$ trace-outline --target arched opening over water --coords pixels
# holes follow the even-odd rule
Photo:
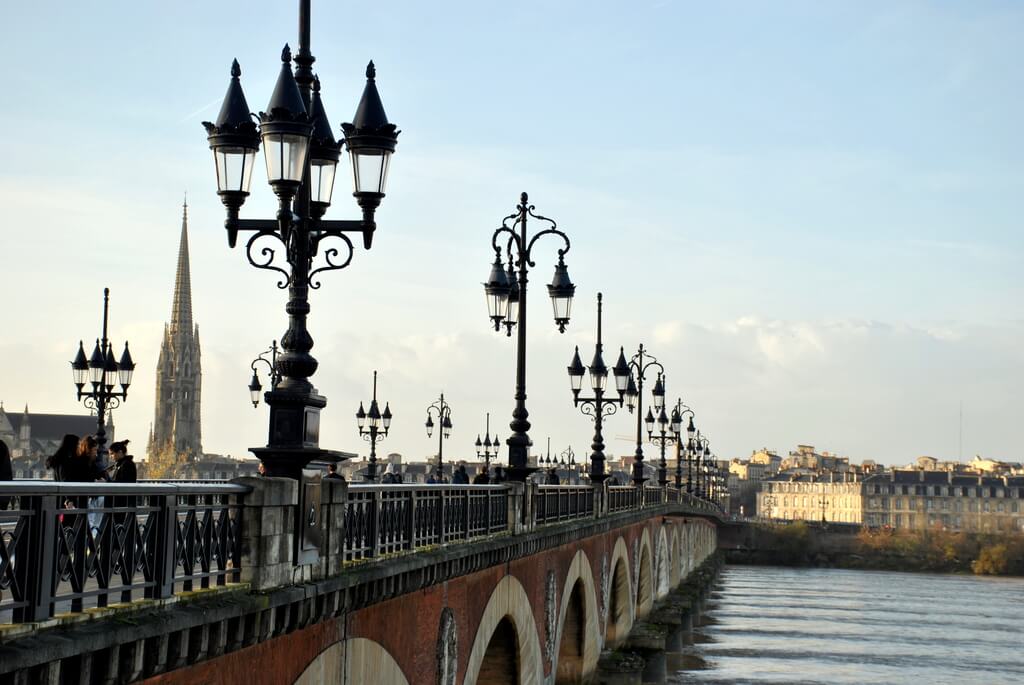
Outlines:
[[[567,685],[583,682],[583,659],[585,647],[585,635],[587,616],[583,584],[578,579],[574,584],[570,593],[562,627],[555,683],[559,685]]]
[[[639,556],[639,570],[637,574],[637,583],[635,603],[637,618],[643,618],[648,614],[653,604],[653,582],[651,564],[651,554],[649,545],[641,544]]]
[[[477,681],[478,685],[519,685],[519,647],[516,629],[511,619],[507,615],[498,624],[492,634],[482,660]]]
[[[605,647],[614,647],[626,637],[632,625],[632,607],[629,574],[625,558],[617,558],[614,563],[611,581],[608,614],[605,636]]]

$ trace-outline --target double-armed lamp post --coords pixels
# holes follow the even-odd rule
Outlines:
[[[275,339],[269,349],[257,356],[251,363],[251,368],[253,374],[248,388],[250,392],[250,398],[254,407],[258,407],[262,391],[262,387],[258,373],[258,366],[261,364],[267,365],[271,389],[274,389],[280,381],[281,376],[276,364],[279,348]],[[269,360],[265,355],[270,355]]]
[[[451,412],[451,406],[445,399],[442,391],[438,400],[428,406],[425,427],[428,438],[432,436],[435,424],[432,416],[436,415],[441,429],[438,436],[438,455],[436,471],[436,476],[439,483],[443,481],[443,448],[444,440],[449,438],[452,429]]]
[[[649,407],[647,419],[643,419],[643,389],[647,372],[656,367],[659,375],[652,390],[652,401],[655,411],[661,412],[664,408],[665,394],[662,378],[664,371],[662,364],[645,350],[641,343],[637,351],[628,364],[631,372],[626,389],[626,406],[631,413],[636,412],[636,445],[632,478],[635,486],[640,487],[647,479],[644,473],[643,460],[643,424],[647,423],[653,429],[654,417]]]
[[[570,241],[553,220],[534,213],[535,206],[528,203],[528,194],[523,192],[515,212],[504,218],[501,227],[494,232],[492,241],[495,257],[490,276],[484,285],[490,319],[498,332],[505,323],[509,336],[513,327],[518,326],[516,369],[515,407],[510,425],[513,434],[505,441],[508,447],[508,479],[523,482],[535,469],[528,466],[529,449],[532,444],[528,434],[530,426],[526,404],[526,330],[528,269],[534,266],[533,249],[537,240],[546,235],[555,235],[563,241],[564,247],[559,249],[553,280],[547,289],[553,306],[555,324],[562,333],[569,321],[575,286],[570,280],[563,256],[570,248]],[[532,235],[528,235],[528,221],[531,217],[548,226]],[[509,272],[505,270],[502,260],[502,254],[508,254]],[[513,262],[518,269],[518,276],[512,269]]]
[[[377,370],[373,374],[373,392],[369,412],[365,411],[361,401],[356,414],[357,424],[360,436],[370,444],[370,455],[365,480],[371,483],[377,481],[377,468],[376,443],[388,436],[392,418],[388,402],[381,413],[377,400]]]
[[[121,401],[126,399],[135,366],[126,343],[119,361],[115,360],[113,352],[113,345],[108,337],[109,289],[104,287],[104,296],[101,338],[97,339],[94,349],[90,357],[86,359],[83,342],[81,339],[78,352],[72,362],[73,380],[77,390],[77,399],[97,414],[97,430],[98,458],[100,463],[104,463],[106,452],[106,413],[120,406]],[[120,383],[121,390],[114,389]]]
[[[216,122],[204,122],[215,163],[218,191],[227,213],[225,224],[229,246],[234,247],[240,232],[250,235],[244,244],[250,265],[279,273],[278,288],[288,288],[288,328],[281,340],[282,351],[275,364],[282,380],[264,396],[270,408],[268,446],[250,450],[263,461],[268,475],[300,478],[305,465],[315,459],[338,461],[342,454],[319,448],[319,415],[326,402],[310,381],[319,364],[310,353],[314,341],[307,328],[310,289],[320,288],[319,273],[347,267],[355,250],[349,234],[361,235],[364,248],[370,249],[376,228],[375,211],[384,196],[389,163],[399,132],[387,119],[376,85],[373,62],[366,69],[367,82],[352,122],[341,125],[344,142],[336,141],[322,102],[320,82],[312,70],[315,59],[310,50],[310,0],[300,0],[298,52],[293,59],[287,44],[282,52],[279,75],[268,105],[255,122],[241,88],[239,63],[233,61],[227,93]],[[239,211],[249,194],[255,158],[262,144],[268,179],[279,203],[274,219],[240,220]],[[344,146],[349,151],[354,183],[354,196],[362,212],[362,219],[337,221],[322,219],[331,204],[336,170]]]
[[[621,347],[619,358],[613,370],[618,398],[605,398],[608,376],[608,369],[603,359],[602,326],[602,293],[597,293],[598,309],[597,338],[594,355],[589,368],[590,385],[594,395],[590,397],[580,397],[583,379],[588,370],[583,366],[577,346],[568,369],[573,397],[574,406],[580,407],[583,414],[591,416],[595,427],[590,458],[590,471],[589,476],[592,484],[598,487],[608,476],[605,469],[604,445],[602,430],[604,417],[614,414],[623,403],[630,379],[630,370]]]
[[[676,438],[675,443],[676,451],[675,488],[682,488],[683,472],[682,462],[684,454],[688,462],[693,449],[693,441],[696,430],[693,422],[694,412],[679,398],[673,412],[673,422],[679,422],[680,428],[683,417],[690,416],[686,431],[687,435],[686,446],[684,447],[680,430],[676,430]],[[687,482],[687,492],[692,492],[692,482],[688,477]],[[692,476],[692,469],[690,475]]]
[[[669,483],[666,459],[666,446],[674,444],[678,445],[681,438],[681,417],[677,408],[673,408],[671,419],[667,416],[663,403],[656,421],[649,410],[645,421],[649,440],[654,444],[658,445],[660,453],[658,472],[658,482],[660,487],[665,487]],[[661,376],[662,387],[663,391],[668,380]]]

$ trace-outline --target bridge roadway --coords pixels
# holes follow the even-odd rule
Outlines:
[[[288,479],[247,478],[225,483],[151,483],[132,486],[23,482],[1,485],[0,561],[0,683],[338,683],[523,683],[577,683],[594,673],[601,650],[621,644],[637,621],[717,549],[718,508],[673,488],[619,486],[449,485],[364,486],[329,480],[304,484]]]

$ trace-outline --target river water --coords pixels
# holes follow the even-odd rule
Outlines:
[[[745,566],[728,566],[721,572],[721,587],[712,594],[707,614],[711,621],[695,634],[695,644],[687,649],[686,662],[697,667],[670,675],[669,683],[728,683],[847,684],[917,683],[971,685],[1024,684],[1024,577],[1011,579],[931,574]]]

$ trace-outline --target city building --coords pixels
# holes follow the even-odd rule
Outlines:
[[[1024,476],[997,476],[975,475],[950,471],[905,470],[894,469],[888,473],[871,476],[863,481],[864,523],[873,526],[888,526],[898,529],[920,530],[939,527],[947,530],[977,532],[1024,532]]]
[[[861,523],[863,518],[863,484],[859,474],[831,473],[824,474],[801,474],[781,473],[761,481],[761,487],[757,495],[756,512],[766,518],[851,523]]]

